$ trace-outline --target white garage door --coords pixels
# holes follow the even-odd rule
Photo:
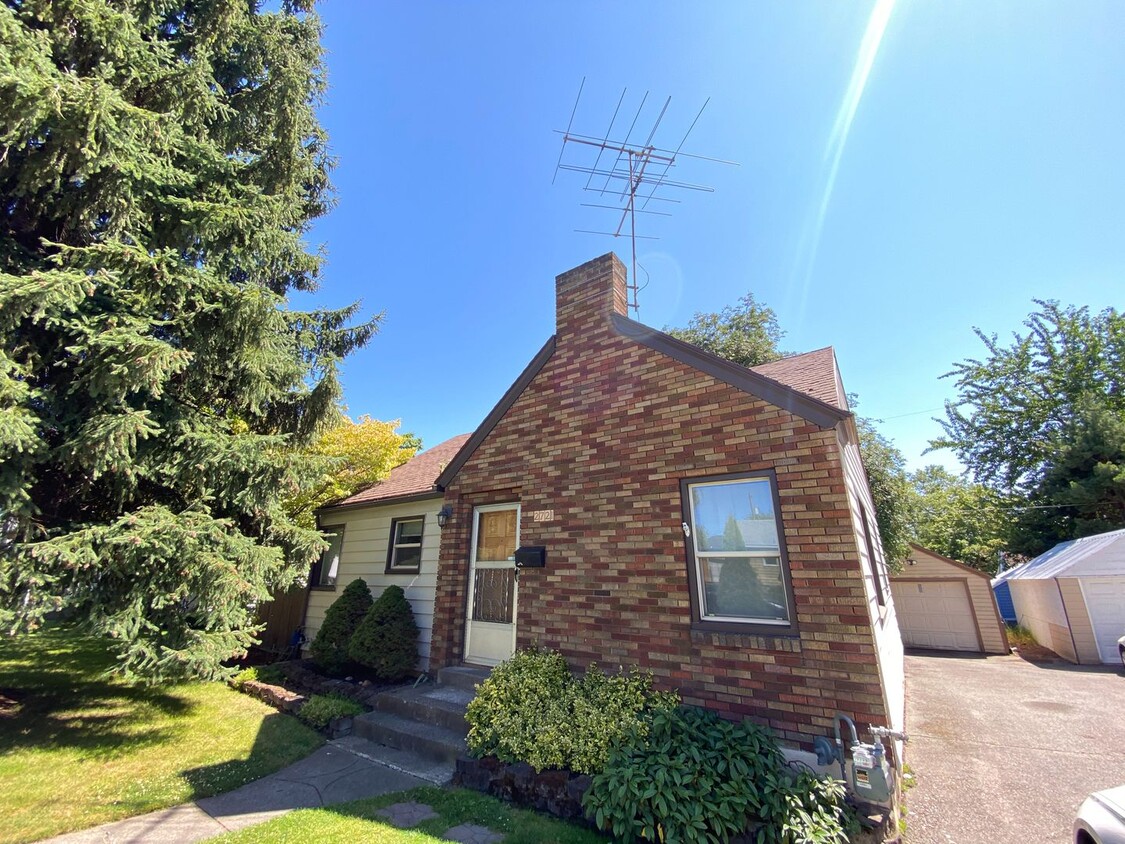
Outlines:
[[[965,583],[961,581],[917,581],[893,580],[892,592],[904,645],[913,647],[976,652],[981,651],[972,609]]]
[[[1102,663],[1117,663],[1119,659],[1116,640],[1125,634],[1125,577],[1089,577],[1081,579],[1082,588]]]

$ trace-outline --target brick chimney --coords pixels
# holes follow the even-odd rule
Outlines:
[[[587,336],[593,333],[607,331],[612,313],[627,315],[626,266],[611,252],[561,274],[556,277],[556,323],[557,335],[560,340],[567,336]]]

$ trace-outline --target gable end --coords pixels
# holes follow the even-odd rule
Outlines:
[[[714,377],[732,386],[803,418],[825,429],[833,428],[842,420],[849,418],[851,414],[806,394],[672,337],[621,315],[613,314],[611,323],[618,334]]]

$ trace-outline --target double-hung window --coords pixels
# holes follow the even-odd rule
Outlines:
[[[756,473],[683,480],[681,484],[693,614],[697,627],[719,631],[783,633],[795,630],[795,615],[777,496],[772,473]]]
[[[424,517],[415,517],[391,519],[390,542],[386,569],[387,573],[419,573],[421,564],[422,543],[424,524]]]

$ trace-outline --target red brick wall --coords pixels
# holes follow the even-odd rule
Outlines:
[[[690,367],[615,334],[608,315],[624,311],[624,269],[614,256],[605,256],[559,277],[557,347],[553,356],[459,472],[445,494],[455,513],[442,535],[431,660],[434,667],[461,662],[472,508],[480,504],[519,500],[522,506],[521,544],[547,546],[547,567],[521,571],[519,583],[518,645],[558,648],[578,670],[595,660],[607,668],[636,665],[653,672],[662,688],[679,688],[685,702],[769,724],[785,741],[809,746],[812,736],[830,733],[832,714],[840,709],[862,724],[887,722],[836,433],[766,403]],[[793,638],[693,632],[679,486],[681,478],[765,469],[775,470],[800,631]],[[554,509],[554,521],[533,523],[531,511]]]

